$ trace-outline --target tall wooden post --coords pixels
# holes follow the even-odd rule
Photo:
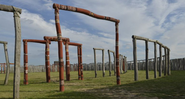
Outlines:
[[[168,75],[171,75],[171,70],[170,57],[170,49],[168,49]]]
[[[116,58],[117,60],[115,53],[116,52],[113,52],[114,62],[114,75],[116,75]]]
[[[2,73],[2,63],[1,65],[1,75]]]
[[[80,69],[81,71],[80,64],[80,47],[78,45],[77,50],[78,54],[77,52],[78,56],[78,80],[81,80],[81,74]]]
[[[134,36],[132,36],[133,40],[133,53],[134,67],[134,80],[137,81],[138,81],[138,72],[137,59],[137,52],[136,39],[135,40]]]
[[[158,77],[157,76],[157,53],[156,42],[154,42],[154,78]]]
[[[104,57],[104,48],[102,51],[102,66],[103,70],[102,68],[103,74],[103,78],[105,75],[105,70]]]
[[[159,48],[159,77],[161,77],[162,73],[162,45],[160,43]]]
[[[4,85],[7,85],[8,83],[9,74],[10,70],[10,67],[8,55],[7,43],[4,43],[4,49],[6,62],[7,69],[6,70],[6,74],[4,82]]]
[[[58,47],[59,61],[59,77],[60,91],[64,91],[64,68],[63,53],[62,38],[61,30],[59,20],[59,9],[57,8],[55,8],[55,21],[57,34],[58,40]]]
[[[123,67],[122,65],[123,61],[122,63],[123,59],[123,55],[119,54],[119,63],[120,73],[124,73],[123,72],[122,66]]]
[[[20,17],[19,12],[15,11],[14,13],[14,17],[15,31],[15,47],[14,58],[15,56],[14,61],[14,89],[13,87],[14,95],[13,93],[14,99],[19,99],[19,94],[20,78],[20,63],[21,47],[21,32]]]
[[[25,41],[23,42],[23,46],[24,50],[23,48],[24,54],[24,84],[27,85],[28,83],[28,54],[27,45],[27,41]]]
[[[45,49],[45,58],[46,62],[45,60],[46,72],[46,80],[49,84],[50,80],[50,64],[49,51],[50,50],[49,45],[49,40],[46,40]]]
[[[3,65],[4,71],[4,75],[6,72],[6,63],[4,63]]]
[[[111,76],[111,60],[110,51],[108,50],[109,63],[109,76]]]
[[[145,47],[146,45],[145,50],[145,54],[146,56],[145,57],[146,61],[145,59],[146,67],[146,79],[149,79],[149,73],[148,75],[149,70],[148,63],[148,42],[149,41],[145,40]]]
[[[96,58],[96,52],[95,48],[93,48],[94,52],[94,67],[95,75],[95,79],[97,76],[97,71]]]
[[[69,57],[69,53],[68,49],[69,49],[68,45],[68,41],[66,40],[65,46],[66,58],[66,80],[69,81],[70,81],[70,64]]]
[[[167,56],[166,47],[164,47],[164,55],[165,53],[164,58],[164,76],[166,76],[167,70]]]
[[[125,69],[125,74],[127,72],[128,66],[127,61],[127,57],[125,55],[124,57]]]
[[[80,66],[81,70],[80,68],[81,73],[80,71],[81,75],[81,80],[84,80],[83,75],[83,70],[82,57],[82,44],[80,47]]]

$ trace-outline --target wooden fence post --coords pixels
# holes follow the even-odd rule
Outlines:
[[[134,80],[137,81],[138,81],[138,72],[137,59],[137,52],[136,39],[135,40],[134,36],[132,36],[133,40],[133,53],[134,67]]]
[[[149,73],[148,75],[149,70],[148,63],[148,42],[149,41],[145,40],[145,53],[146,57],[145,55],[146,61],[145,59],[146,69],[146,79],[149,79]]]

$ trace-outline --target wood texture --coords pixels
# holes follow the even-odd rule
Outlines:
[[[15,33],[15,49],[14,58],[15,56],[14,61],[14,79],[13,94],[13,98],[15,99],[19,99],[19,94],[20,78],[20,63],[21,47],[21,27],[20,20],[20,16],[18,12],[14,12],[14,17]]]

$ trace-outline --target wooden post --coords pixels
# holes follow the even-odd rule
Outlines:
[[[21,47],[21,32],[20,17],[19,12],[15,11],[14,13],[14,17],[15,31],[15,45],[14,58],[15,56],[14,61],[14,84],[13,93],[14,93],[13,95],[14,99],[19,99],[19,94],[20,78],[20,63]]]
[[[108,50],[109,62],[109,76],[111,76],[111,61],[110,50]]]
[[[164,63],[164,76],[166,76],[167,70],[167,54],[165,46],[164,49],[164,55],[165,53],[164,58],[165,56]]]
[[[170,57],[170,49],[168,49],[168,75],[171,75],[171,70]]]
[[[94,67],[95,75],[95,79],[97,76],[97,71],[96,58],[96,52],[95,48],[93,48],[94,52]]]
[[[6,72],[6,64],[4,62],[3,66],[4,70],[4,75]]]
[[[23,48],[24,54],[24,84],[27,85],[28,83],[28,54],[27,45],[27,41],[23,41],[23,46],[24,50]]]
[[[115,53],[113,53],[114,61],[114,75],[116,75],[116,57]]]
[[[57,34],[58,40],[58,50],[59,64],[59,80],[60,88],[59,86],[60,91],[62,91],[63,93],[64,89],[64,66],[63,55],[63,51],[62,38],[61,39],[62,35],[60,26],[59,17],[59,10],[57,7],[55,10],[55,22]]]
[[[8,83],[9,74],[10,68],[9,60],[8,55],[7,43],[4,43],[4,49],[6,62],[7,70],[5,67],[6,71],[6,74],[4,82],[4,85],[7,85]]]
[[[145,40],[145,44],[146,48],[145,49],[145,53],[146,57],[144,58],[146,58],[145,63],[146,61],[146,79],[149,79],[149,73],[148,75],[149,70],[148,63],[148,42],[149,41]]]
[[[122,58],[123,62],[122,65],[123,63],[123,68],[122,66],[124,73],[125,71],[125,55],[123,59]],[[130,64],[131,64],[131,63],[130,62]]]
[[[69,49],[68,45],[68,41],[66,40],[65,46],[66,58],[66,80],[69,81],[70,81],[70,64],[69,57],[69,53],[68,49]]]
[[[105,75],[105,69],[104,56],[104,48],[102,51],[102,66],[103,70],[102,68],[103,74],[103,78]]]
[[[125,69],[125,74],[127,71],[128,66],[127,61],[127,57],[125,55],[124,57]]]
[[[78,45],[77,49],[78,55],[78,80],[82,80],[81,79],[80,66],[80,47]]]
[[[80,74],[81,72],[81,80],[84,80],[83,75],[83,70],[82,57],[82,45],[78,47],[80,47],[80,69],[81,67],[80,72],[81,70]]]
[[[49,47],[49,40],[46,40],[45,49],[45,60],[46,74],[46,80],[49,84],[50,80],[50,65],[49,52],[50,48]]]
[[[159,77],[161,77],[162,73],[162,45],[160,43],[159,48]]]
[[[133,40],[133,53],[134,67],[134,80],[137,81],[138,81],[138,72],[137,59],[137,52],[136,39],[135,40],[134,36],[132,36]]]
[[[2,63],[1,65],[1,75],[2,73]]]
[[[156,42],[154,42],[154,78],[157,78],[157,53]]]

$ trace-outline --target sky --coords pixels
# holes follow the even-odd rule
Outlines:
[[[164,45],[170,48],[170,59],[179,58],[183,58],[185,55],[184,51],[185,47],[185,32],[185,0],[109,0],[109,2],[106,0],[0,0],[0,4],[8,5],[12,5],[22,9],[22,14],[20,14],[22,39],[38,39],[43,40],[43,36],[57,36],[54,18],[54,10],[52,7],[53,3],[61,4],[66,5],[77,7],[89,10],[95,13],[100,15],[112,17],[120,20],[119,27],[119,53],[127,57],[128,62],[129,61],[133,60],[133,54],[132,35],[135,35],[144,37],[159,41]],[[105,62],[109,61],[108,60],[108,54],[107,50],[109,49],[115,51],[115,23],[108,21],[96,19],[83,14],[68,11],[60,10],[60,23],[63,37],[71,38],[69,41],[83,44],[82,49],[83,53],[83,63],[90,63],[94,62],[93,48],[101,48],[105,49]],[[14,40],[15,34],[14,25],[13,14],[9,12],[0,11],[0,41],[8,41],[8,49],[9,59],[12,64],[14,61]],[[45,65],[45,45],[36,43],[28,43],[28,65]],[[57,42],[52,42],[50,45],[50,64],[53,64],[53,62],[58,60],[58,47]],[[145,42],[137,40],[137,60],[145,59]],[[74,46],[69,46],[69,53],[70,61],[72,64],[78,62],[77,57],[77,48]],[[4,63],[5,61],[3,44],[0,44],[0,63]],[[149,42],[149,58],[154,58],[154,44]],[[97,57],[97,62],[101,62],[101,51],[96,51]],[[21,56],[21,66],[23,63],[23,43],[22,41]],[[159,49],[159,46],[156,47]],[[162,53],[164,54],[164,50]],[[158,55],[159,57],[159,50]]]

